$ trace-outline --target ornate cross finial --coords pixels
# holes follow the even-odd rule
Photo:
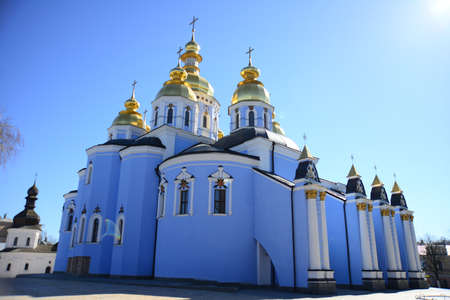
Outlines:
[[[397,180],[397,176],[395,172],[394,171],[393,175],[395,182]]]
[[[352,153],[351,156],[352,164],[354,164],[354,155]]]
[[[34,181],[34,185],[35,185],[37,180],[38,174],[36,171]]]
[[[178,52],[177,50],[178,58],[178,67],[180,67],[181,53],[183,50],[183,48],[179,47]]]
[[[137,82],[135,79],[132,84],[133,88],[132,92],[132,96],[131,99],[135,99],[135,89]]]
[[[199,19],[194,16],[193,17],[193,18],[191,22],[190,21],[189,25],[192,25],[192,32],[196,31],[195,30],[195,24]]]
[[[253,65],[252,64],[252,59],[251,54],[254,50],[250,45],[249,48],[247,52],[245,53],[249,55],[249,66]]]
[[[305,143],[306,144],[307,137],[305,132],[303,135],[304,144]]]
[[[374,167],[375,173],[377,173],[377,166],[375,164]]]
[[[147,110],[146,108],[144,111],[144,125],[145,127],[146,119],[146,115],[148,111]]]

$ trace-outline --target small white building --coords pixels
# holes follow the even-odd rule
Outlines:
[[[38,192],[35,182],[32,187],[28,189],[28,193],[26,200],[25,209],[15,216],[10,225],[5,221],[5,226],[2,228],[7,230],[6,239],[0,252],[0,277],[15,277],[20,274],[28,274],[51,273],[53,272],[54,263],[56,255],[56,245],[50,244],[42,240],[42,234],[39,215],[34,210],[37,198]],[[3,221],[8,219],[0,219]]]
[[[7,232],[8,228],[12,227],[13,221],[12,219],[8,219],[6,215],[6,214],[2,217],[0,217],[0,250],[2,250],[5,248],[7,236]]]

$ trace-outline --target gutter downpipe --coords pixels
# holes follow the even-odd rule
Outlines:
[[[349,282],[350,288],[353,288],[351,270],[351,265],[349,249],[348,232],[347,220],[346,211],[346,206],[347,202],[345,199],[343,206],[344,216],[345,228],[346,240],[347,256],[348,266]]]
[[[291,225],[292,231],[291,229],[292,235],[292,245],[293,265],[293,286],[295,292],[296,290],[296,265],[295,246],[295,235],[294,216],[294,203],[293,199],[294,193],[294,188],[296,186],[294,186],[292,187],[291,188],[291,194],[290,198],[291,202]]]
[[[153,250],[153,254],[152,273],[152,277],[154,280],[155,276],[155,267],[156,257],[157,239],[158,227],[159,219],[157,216],[157,205],[156,208],[156,212],[155,217],[156,215],[155,229],[155,233]],[[159,170],[159,164],[158,167],[155,168],[155,172],[159,179],[158,182],[158,188],[161,182],[161,176]],[[159,197],[159,190],[157,194],[158,196],[156,197]]]

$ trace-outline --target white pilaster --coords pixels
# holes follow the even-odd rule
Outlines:
[[[413,222],[413,217],[411,214],[410,219],[410,229],[413,242],[414,252],[416,259],[416,261],[417,269],[420,270],[422,269],[421,266],[419,255],[417,247],[417,244],[415,230]]]
[[[394,270],[398,270],[395,252],[394,247],[393,234],[391,230],[390,213],[391,212],[387,209],[381,209],[380,212],[381,212],[384,232],[385,241],[385,245],[388,263],[388,270],[392,271]]]
[[[322,269],[326,270],[330,269],[329,256],[328,240],[327,227],[326,217],[325,204],[326,192],[320,192],[320,198],[321,220],[321,228],[322,250]]]
[[[321,257],[319,241],[318,221],[316,203],[317,191],[313,190],[305,191],[307,204],[308,214],[308,231],[309,253],[309,270],[321,270]]]
[[[401,262],[399,246],[398,236],[396,228],[395,219],[394,217],[395,213],[396,212],[391,210],[390,222],[392,230],[394,245],[394,249],[396,261],[397,270],[402,270],[402,266]]]
[[[377,255],[377,249],[376,244],[374,227],[372,210],[373,208],[372,204],[369,204],[367,213],[368,215],[369,226],[370,240],[371,248],[372,266],[373,270],[379,270],[378,260]]]
[[[366,211],[367,205],[363,202],[357,204],[359,219],[361,249],[363,270],[372,270],[372,262],[369,237]]]
[[[405,214],[403,214],[402,216],[401,214],[402,223],[404,231],[405,240],[407,251],[407,255],[408,259],[409,269],[408,271],[417,271],[417,267],[416,258],[414,254],[414,250],[412,246],[413,241],[412,243],[411,234],[409,220],[409,215]]]

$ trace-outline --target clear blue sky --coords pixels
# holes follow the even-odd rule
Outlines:
[[[255,50],[253,63],[262,70],[261,80],[269,91],[278,119],[288,135],[301,145],[303,132],[307,134],[310,151],[320,158],[318,169],[320,177],[343,182],[351,164],[350,155],[354,153],[356,165],[369,191],[376,163],[380,177],[391,190],[394,171],[410,208],[415,211],[416,234],[420,237],[427,233],[450,237],[450,0],[347,1],[167,1],[107,1],[0,1],[0,106],[21,130],[25,143],[16,157],[0,170],[0,212],[12,217],[23,208],[27,188],[32,184],[36,171],[40,191],[37,210],[49,234],[57,238],[64,193],[77,188],[77,171],[86,164],[85,148],[106,141],[108,128],[130,94],[132,80],[138,80],[136,94],[142,108],[150,109],[150,103],[176,63],[178,45],[183,47],[190,37],[189,22],[193,15],[199,17],[196,36],[204,58],[200,72],[213,84],[216,98],[222,103],[220,125],[227,134],[229,121],[227,107],[240,76],[239,71],[247,62],[245,51],[250,44]]]

